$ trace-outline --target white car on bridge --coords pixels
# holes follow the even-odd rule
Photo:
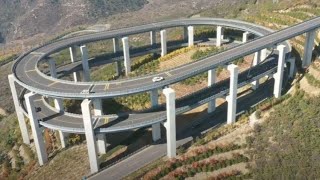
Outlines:
[[[154,82],[158,82],[164,80],[164,77],[160,76],[159,77],[155,77],[151,80]]]

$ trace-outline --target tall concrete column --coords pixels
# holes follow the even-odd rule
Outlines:
[[[107,150],[106,147],[107,146],[106,139],[106,135],[104,134],[97,134],[96,137],[97,140],[96,141],[97,143],[96,144],[98,151],[99,154],[105,154]],[[93,100],[94,114],[97,116],[101,116],[103,113],[102,103],[101,99],[95,99]]]
[[[237,94],[238,76],[238,66],[233,64],[230,64],[227,69],[229,70],[230,74],[230,86],[229,95],[227,96],[228,108],[227,120],[227,124],[230,124],[235,123],[236,119],[236,112],[237,98]]]
[[[261,59],[261,52],[259,51],[255,53],[254,58],[252,65],[253,66],[255,66],[259,64],[261,60],[260,57]],[[259,80],[257,80],[251,83],[252,85],[252,87],[255,91],[259,86]]]
[[[153,124],[152,127],[152,135],[153,141],[157,141],[157,140],[161,139],[161,128],[160,123],[156,123],[158,124]],[[151,106],[154,107],[158,105],[158,89],[155,89],[150,92],[151,102]]]
[[[31,92],[32,93],[25,94],[25,100],[28,114],[32,131],[34,142],[38,158],[39,164],[41,166],[45,164],[48,160],[46,149],[43,137],[41,128],[40,128],[38,119],[37,115],[35,111],[36,106],[35,108],[34,102],[35,98],[35,94]]]
[[[190,47],[194,46],[194,27],[193,26],[189,26],[188,29],[188,47]]]
[[[95,173],[98,172],[99,168],[97,156],[97,154],[95,142],[95,137],[93,128],[92,115],[90,109],[91,101],[87,99],[85,99],[81,104],[82,113],[84,125],[86,140],[87,144],[89,161],[90,165],[91,173]]]
[[[261,55],[260,61],[262,61],[266,60],[267,56],[267,49],[263,49],[263,51],[262,49],[260,53]]]
[[[284,69],[285,59],[285,50],[286,46],[284,45],[278,45],[277,49],[279,53],[279,55],[277,71],[274,75],[275,84],[274,85],[274,95],[276,98],[280,98],[281,97],[281,93],[283,80]]]
[[[314,48],[315,43],[314,42],[316,34],[316,30],[312,30],[312,31],[306,33],[306,40],[304,50],[304,52],[302,65],[305,69],[306,68],[311,64],[312,56],[312,52]]]
[[[49,61],[50,70],[50,74],[52,78],[57,78],[56,65],[56,63],[54,59],[50,58]],[[62,99],[54,99],[55,108],[60,111],[64,111],[63,103]]]
[[[291,57],[293,58],[288,59],[288,61],[290,64],[289,74],[289,78],[294,78],[295,66],[295,57]]]
[[[161,39],[161,55],[162,57],[166,55],[167,53],[167,37],[166,30],[162,30],[160,31]]]
[[[83,75],[83,81],[85,82],[89,82],[90,80],[90,70],[88,60],[89,56],[88,55],[88,51],[86,46],[84,45],[83,44],[80,48],[80,50],[82,58]]]
[[[123,37],[122,39],[124,60],[125,72],[126,76],[128,76],[131,71],[131,62],[130,58],[129,45],[129,41],[128,37]]]
[[[219,26],[217,26],[217,30],[216,45],[217,47],[221,47],[223,38],[224,37],[223,32],[223,27]]]
[[[114,53],[118,53],[120,50],[120,46],[119,39],[117,38],[113,38],[113,41]],[[116,67],[115,66],[116,70],[116,76],[120,76],[122,70],[121,69],[121,63],[122,62],[118,61],[116,63],[115,61]]]
[[[216,69],[211,69],[213,70],[209,70],[208,73],[208,86],[212,86],[215,82],[216,84]],[[208,102],[208,113],[213,113],[211,112],[215,111],[216,107],[216,99],[212,99],[214,100]]]
[[[77,50],[76,46],[73,46],[69,48],[70,56],[72,64],[73,63],[77,61]],[[79,72],[73,72],[73,78],[75,82],[79,82],[80,80],[80,76]]]
[[[8,78],[11,91],[14,104],[16,112],[19,125],[21,133],[22,139],[23,139],[23,143],[28,144],[30,144],[30,140],[29,136],[26,122],[24,116],[22,108],[20,105],[19,98],[17,92],[17,90],[15,84],[15,80],[13,74],[9,74],[11,75],[8,75]]]
[[[153,48],[156,44],[156,31],[154,30],[152,31],[150,31],[150,44]]]
[[[49,60],[50,69],[50,73],[51,77],[56,78],[57,78],[56,65],[55,60],[51,58]],[[54,101],[54,105],[56,109],[60,112],[63,112],[64,110],[63,101],[64,100],[55,98]],[[67,143],[66,142],[68,135],[68,133],[65,133],[61,131],[59,131],[59,135],[62,149],[63,148],[65,148]]]
[[[184,26],[183,29],[183,40],[186,41],[188,40],[188,27]]]
[[[173,158],[176,157],[176,116],[175,97],[175,92],[174,90],[170,88],[167,88],[163,90],[163,94],[165,95],[166,99],[166,104],[167,120],[164,124],[165,128],[166,128],[167,146],[167,155],[169,158]]]
[[[247,42],[250,34],[249,32],[244,32],[243,35],[242,42],[245,43]]]

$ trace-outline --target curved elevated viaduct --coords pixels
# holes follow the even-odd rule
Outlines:
[[[307,32],[307,38],[303,62],[304,67],[310,65],[316,29],[320,27],[320,18],[318,17],[277,32],[261,26],[236,20],[205,18],[182,19],[127,28],[62,39],[35,48],[19,57],[13,65],[13,74],[9,76],[10,85],[24,143],[31,144],[24,116],[29,117],[33,136],[40,166],[44,164],[47,160],[42,134],[42,128],[44,127],[60,131],[61,144],[65,147],[65,139],[68,133],[85,133],[87,142],[91,171],[93,173],[98,171],[97,152],[101,154],[106,153],[106,144],[105,133],[124,131],[148,126],[152,126],[152,134],[155,141],[161,138],[160,129],[160,123],[164,122],[167,132],[168,156],[173,158],[176,154],[175,116],[188,111],[203,104],[208,103],[208,113],[215,110],[215,98],[226,97],[228,104],[227,124],[235,122],[236,114],[237,89],[248,84],[252,84],[253,88],[257,88],[262,77],[267,76],[275,77],[274,90],[275,98],[280,98],[283,81],[284,67],[289,63],[289,76],[293,78],[294,66],[294,59],[291,55],[291,46],[286,40]],[[124,70],[127,76],[131,70],[131,57],[143,54],[160,52],[163,57],[167,54],[167,49],[194,45],[194,27],[203,25],[218,29],[215,41],[217,47],[224,42],[223,28],[235,29],[243,32],[243,43],[217,54],[208,56],[198,61],[150,75],[120,80],[97,82],[90,81],[90,67],[108,63],[115,63],[117,74]],[[152,108],[135,114],[103,115],[102,110],[101,99],[123,96],[150,91]],[[175,91],[168,87],[175,83],[208,71],[208,87],[175,100]],[[114,53],[101,57],[96,57],[88,61],[88,51],[85,44],[106,39],[113,39],[114,47]],[[150,32],[150,45],[136,48],[129,48],[128,36],[140,34]],[[81,106],[83,114],[74,114],[64,111],[62,99],[78,99],[83,100]],[[238,67],[232,63],[237,59],[251,54],[255,54],[252,67],[246,71],[239,73]],[[167,42],[167,36],[166,29],[179,27],[184,29],[184,41],[174,43]],[[58,68],[52,55],[66,49],[70,48],[70,55],[71,63]],[[217,83],[215,70],[218,66],[227,66],[231,77]],[[161,88],[166,98],[166,104],[158,104],[158,94]],[[50,66],[50,72],[44,72],[40,70],[39,65],[46,61]],[[71,73],[74,81],[58,79]],[[46,101],[46,97],[54,97],[54,108]],[[163,77],[164,81],[156,82],[151,81],[155,77]],[[81,60],[76,59],[77,48],[80,48]],[[160,31],[161,43],[156,42],[156,34]],[[19,95],[15,82],[24,89]],[[254,39],[249,40],[249,35],[254,35]],[[122,50],[120,46],[120,38],[122,42]],[[93,104],[93,111],[90,110]]]

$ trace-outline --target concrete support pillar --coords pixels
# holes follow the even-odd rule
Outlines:
[[[90,80],[90,70],[88,60],[89,56],[88,55],[88,51],[86,46],[84,45],[80,47],[80,50],[82,58],[83,75],[83,81],[85,82],[89,82]]]
[[[8,78],[11,91],[14,104],[16,112],[19,125],[21,133],[22,139],[23,139],[23,143],[28,144],[30,144],[30,140],[29,136],[26,122],[24,116],[22,108],[20,105],[19,98],[17,92],[16,85],[15,87],[15,82],[13,74],[9,74],[11,75],[8,75]]]
[[[261,59],[261,52],[259,51],[255,53],[254,58],[252,65],[253,66],[255,66],[259,64],[261,60],[260,57]],[[252,85],[252,87],[255,91],[259,86],[259,80],[257,80],[251,83]]]
[[[183,27],[183,40],[186,41],[188,40],[188,27],[184,26],[186,27]]]
[[[97,149],[99,154],[105,154],[107,150],[106,148],[107,146],[106,139],[106,135],[104,134],[97,134],[96,137],[96,143]],[[95,99],[93,100],[94,114],[97,116],[101,116],[103,114],[102,103],[101,99]]]
[[[227,120],[227,124],[230,124],[235,123],[236,117],[236,112],[237,98],[237,94],[238,76],[238,66],[233,64],[230,64],[227,69],[229,70],[230,74],[230,86],[229,95],[227,96],[228,108]]]
[[[288,59],[288,61],[290,64],[289,74],[289,78],[294,78],[295,66],[295,57],[291,57],[293,58]]]
[[[32,131],[34,142],[38,158],[39,164],[41,166],[45,164],[48,160],[46,149],[43,137],[41,127],[40,129],[39,123],[36,112],[35,111],[36,106],[35,108],[34,102],[35,94],[31,92],[32,93],[25,94],[25,100],[28,114]]]
[[[57,78],[56,65],[56,64],[54,59],[50,58],[49,61],[50,70],[50,74],[52,78]],[[62,99],[54,99],[54,102],[55,108],[61,112],[64,111],[63,103]]]
[[[49,62],[50,73],[51,77],[56,78],[57,78],[56,65],[55,60],[51,58],[48,60]]]
[[[212,69],[214,70],[209,70],[208,73],[208,86],[212,86],[215,82],[216,84],[216,69]],[[214,100],[208,102],[208,113],[213,113],[211,112],[215,111],[216,107],[216,99],[212,99]]]
[[[77,51],[76,46],[73,46],[69,48],[71,61],[73,63],[77,61],[76,56],[77,58]],[[73,72],[73,76],[74,82],[79,82],[80,80],[80,76],[79,72]]]
[[[306,68],[311,64],[312,58],[312,52],[314,48],[315,43],[314,42],[316,34],[316,30],[312,30],[312,31],[306,33],[306,40],[304,49],[304,53],[302,65],[305,69]]]
[[[260,61],[262,61],[266,60],[267,56],[267,49],[262,49],[264,50],[261,50],[260,54],[261,52],[261,56]]]
[[[119,40],[118,38],[113,38],[113,41],[114,53],[118,53],[120,51],[120,47]],[[120,76],[122,70],[121,67],[121,63],[122,62],[118,61],[116,63],[115,61],[116,67],[115,66],[116,70],[116,76]]]
[[[167,37],[166,30],[162,30],[160,31],[161,39],[161,48],[162,52],[161,50],[161,55],[162,57],[166,55],[167,53]]]
[[[156,123],[158,124],[153,124],[152,127],[152,135],[153,141],[157,141],[157,140],[161,139],[161,128],[160,123]],[[151,106],[154,107],[158,105],[158,89],[155,89],[150,92],[151,100]]]
[[[58,130],[61,144],[62,149],[63,148],[67,147],[67,143],[68,135],[70,134],[60,131],[59,132]]]
[[[219,26],[217,26],[217,30],[216,45],[217,47],[221,47],[222,41],[224,36],[223,33],[223,27]]]
[[[84,125],[86,140],[87,144],[89,161],[90,165],[91,173],[95,173],[98,172],[99,168],[97,156],[97,154],[95,142],[95,137],[93,128],[92,115],[90,109],[91,101],[87,99],[85,99],[81,104],[82,113]]]
[[[194,27],[193,26],[189,26],[188,29],[188,47],[190,47],[194,46]]]
[[[57,78],[56,65],[55,60],[51,58],[50,60],[49,58],[50,72],[51,77],[56,78]],[[54,105],[56,109],[60,112],[63,112],[64,111],[63,100],[61,99],[56,99],[58,98],[54,99]],[[61,131],[59,131],[59,135],[62,149],[63,148],[65,148],[67,143],[66,142],[67,136],[68,138],[68,133],[64,133]]]
[[[123,37],[122,39],[123,49],[124,63],[125,69],[125,73],[127,77],[131,71],[131,62],[130,58],[129,45],[129,41],[128,37]]]
[[[247,42],[250,34],[249,32],[244,32],[243,35],[242,42],[245,43]]]
[[[276,98],[280,98],[281,96],[282,86],[284,70],[285,60],[285,51],[286,46],[284,45],[280,45],[277,47],[278,53],[279,51],[279,55],[277,71],[274,75],[275,84],[274,85],[274,95]]]
[[[167,88],[163,90],[163,94],[165,95],[166,99],[166,104],[167,120],[164,124],[165,128],[166,128],[167,146],[167,155],[169,158],[173,158],[176,157],[176,116],[175,97],[175,92],[174,90],[170,88]]]
[[[156,44],[156,31],[154,30],[152,31],[150,31],[150,44],[153,48]]]

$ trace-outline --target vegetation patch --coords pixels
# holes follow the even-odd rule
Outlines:
[[[276,109],[265,122],[261,126],[257,125],[254,130],[254,134],[248,138],[247,142],[251,150],[249,152],[254,162],[252,169],[253,179],[275,179],[279,177],[286,179],[315,179],[320,176],[320,171],[318,171],[320,164],[316,157],[320,157],[320,141],[318,140],[320,136],[319,123],[320,111],[319,113],[320,97],[309,97],[302,91],[297,91],[295,95]]]

